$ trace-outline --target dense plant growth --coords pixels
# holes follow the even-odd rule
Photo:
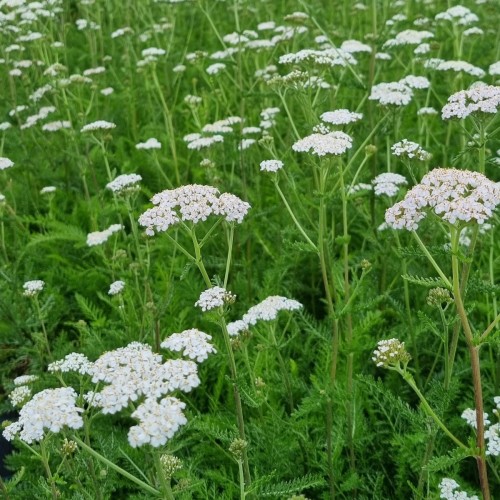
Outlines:
[[[0,0],[0,280],[1,408],[4,444],[14,447],[3,459],[9,472],[0,482],[2,499],[315,498],[371,499],[500,498],[500,387],[498,206],[500,202],[500,10],[496,0],[410,0],[312,1],[178,0]]]

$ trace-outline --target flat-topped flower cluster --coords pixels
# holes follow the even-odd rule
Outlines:
[[[195,223],[206,220],[211,215],[218,215],[224,217],[226,221],[241,223],[250,208],[250,204],[230,193],[219,194],[219,190],[211,186],[193,184],[161,192],[153,196],[151,200],[155,207],[147,210],[139,217],[139,224],[146,228],[146,234],[151,236],[158,232],[162,232],[181,221],[189,221]]]
[[[500,184],[492,181],[480,173],[465,170],[437,168],[425,175],[420,183],[407,192],[405,198],[387,210],[385,216],[386,224],[395,229],[416,230],[420,221],[426,217],[427,209],[430,209],[443,220],[451,224],[475,222],[482,224],[492,216],[495,208],[500,202]]]

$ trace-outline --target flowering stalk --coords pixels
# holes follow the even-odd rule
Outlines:
[[[83,441],[76,435],[72,437],[75,442],[91,455],[109,467],[136,484],[142,489],[147,492],[156,496],[160,496],[162,493],[151,486],[107,459],[107,458],[97,452]]]
[[[237,373],[237,369],[229,335],[226,324],[226,322],[221,311],[219,323],[221,328],[228,357],[233,387],[233,393],[235,402],[237,421],[240,439],[246,442],[244,417],[240,394],[237,383],[238,378]],[[246,447],[244,447],[242,451],[242,458],[244,478],[247,489],[251,486],[251,478],[248,457]]]
[[[163,465],[161,462],[159,453],[154,453],[154,460],[155,466],[160,483],[162,491],[162,498],[166,500],[173,500],[174,498],[170,482],[170,479],[166,479],[165,473],[163,469]]]
[[[458,229],[452,226],[451,229],[453,286],[453,292],[455,303],[465,336],[468,349],[470,354],[476,413],[476,422],[477,428],[476,441],[478,452],[476,456],[481,488],[484,500],[489,500],[490,496],[487,472],[485,450],[484,427],[484,414],[481,379],[479,353],[480,345],[475,345],[476,343],[469,323],[463,302],[460,286],[458,254],[459,250],[459,241],[461,229]]]
[[[57,500],[60,496],[60,494],[57,489],[55,485],[55,481],[52,473],[50,467],[49,461],[49,457],[46,449],[44,439],[40,443],[41,453],[40,458],[44,467],[50,486],[53,500]]]
[[[51,351],[48,336],[43,318],[40,306],[37,295],[33,296],[33,300],[39,321],[42,329],[43,337],[49,360],[53,362],[53,357]]]

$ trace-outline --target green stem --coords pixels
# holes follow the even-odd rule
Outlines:
[[[415,231],[412,231],[412,233],[420,247],[443,281],[447,288],[451,290],[453,287],[452,283],[449,280],[434,259],[423,242]]]
[[[440,419],[430,406],[427,401],[424,395],[420,391],[417,386],[412,376],[409,372],[404,372],[400,371],[401,374],[405,380],[415,392],[419,398],[424,408],[427,413],[445,433],[451,440],[461,448],[465,450],[469,450],[469,448],[457,438],[453,435]]]
[[[162,498],[166,500],[174,500],[174,498],[170,482],[165,476],[165,473],[161,462],[159,453],[154,453],[154,460],[155,466],[159,480],[162,490]]]
[[[83,449],[110,468],[114,470],[123,476],[130,480],[136,484],[145,491],[156,496],[161,496],[160,492],[151,486],[128,472],[117,465],[110,461],[102,455],[97,452],[89,446],[77,436],[73,436],[73,440],[77,442]]]

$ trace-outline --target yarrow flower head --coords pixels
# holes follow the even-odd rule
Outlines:
[[[77,394],[73,388],[69,387],[48,389],[42,391],[38,393],[20,410],[18,421],[11,424],[3,431],[3,435],[8,441],[12,441],[16,437],[29,444],[43,439],[45,429],[55,433],[60,432],[63,427],[68,427],[72,429],[78,429],[83,427],[83,420],[81,416],[83,409],[76,406]]]
[[[125,282],[121,280],[117,280],[111,284],[109,289],[108,294],[114,296],[122,293],[125,287]]]
[[[20,407],[31,398],[32,392],[29,387],[25,385],[20,386],[15,388],[9,395],[9,400],[14,407]]]
[[[20,386],[32,383],[39,379],[40,378],[36,375],[22,375],[18,377],[16,377],[13,381],[14,385],[19,386]]]
[[[47,367],[48,372],[58,372],[62,373],[75,372],[81,375],[91,375],[93,372],[93,364],[85,355],[81,353],[74,352],[67,355],[62,359],[51,363]]]
[[[265,160],[260,163],[260,171],[262,171],[274,173],[281,169],[284,165],[282,161],[280,160]]]
[[[417,143],[406,140],[408,139],[404,139],[399,142],[394,144],[391,148],[392,153],[396,156],[411,159],[415,159],[423,161],[428,161],[431,157],[430,153],[426,151]]]
[[[291,311],[297,310],[303,307],[301,303],[293,299],[291,299],[281,296],[269,296],[257,305],[253,306],[243,315],[242,319],[228,324],[227,327],[229,335],[234,336],[238,335],[243,331],[248,330],[250,326],[255,325],[259,320],[268,321],[276,319],[279,312],[284,310]]]
[[[179,333],[175,333],[171,335],[160,344],[162,348],[177,352],[182,351],[183,355],[199,363],[207,359],[209,354],[217,352],[213,345],[209,342],[212,338],[211,336],[197,329],[190,329]]]
[[[5,157],[0,157],[0,170],[4,170],[13,166],[14,166],[14,162],[9,159]]]
[[[136,149],[140,150],[161,149],[161,143],[155,138],[150,138],[145,142],[136,144]]]
[[[313,154],[321,157],[327,155],[341,155],[343,154],[352,147],[352,138],[346,133],[339,131],[335,131],[324,134],[320,133],[314,133],[304,138],[299,140],[292,145],[292,149],[297,152],[310,152]]]
[[[401,369],[401,365],[404,370],[411,359],[411,357],[405,347],[404,342],[402,342],[395,338],[391,339],[378,341],[377,348],[374,352],[372,359],[378,367],[390,368],[395,367]]]
[[[233,303],[236,297],[232,293],[228,291],[224,288],[218,286],[214,286],[202,292],[198,300],[195,304],[195,306],[200,307],[202,311],[206,311],[214,309],[222,306],[226,303]]]
[[[223,216],[227,222],[234,222],[241,223],[248,212],[250,205],[231,193],[219,194],[218,188],[196,184],[183,186],[172,190],[166,190],[153,196],[151,200],[155,207],[147,210],[139,217],[139,224],[146,228],[146,234],[151,236],[158,232],[162,232],[181,221],[189,221],[193,223],[204,221],[211,215]]]
[[[477,415],[476,410],[470,408],[468,408],[463,411],[460,417],[465,420],[467,424],[476,430],[477,430]],[[483,421],[485,426],[489,426],[490,422],[488,419],[488,414],[485,412],[483,412]]]
[[[455,118],[462,119],[467,117],[472,114],[480,113],[491,114],[497,114],[500,104],[500,86],[483,85],[477,85],[470,89],[457,92],[453,94],[448,98],[448,103],[442,109],[442,119],[448,119]]]
[[[383,82],[373,86],[369,98],[371,100],[378,101],[381,105],[386,106],[390,105],[395,106],[406,106],[411,102],[413,95],[412,87],[402,82]]]
[[[106,185],[106,188],[109,189],[115,193],[120,194],[132,192],[136,191],[140,189],[139,182],[143,179],[139,174],[132,173],[134,174],[124,174],[120,175]]]
[[[479,500],[476,495],[470,496],[466,493],[459,490],[460,486],[455,480],[448,478],[443,478],[439,485],[440,495],[439,499],[450,500]]]
[[[495,208],[500,202],[500,184],[491,181],[481,173],[464,170],[437,168],[425,175],[420,183],[407,192],[405,198],[386,211],[385,218],[388,225],[394,229],[416,230],[420,221],[426,217],[426,209],[430,209],[442,219],[451,224],[456,224],[476,222],[482,224],[492,216]]]
[[[116,128],[116,124],[107,121],[101,120],[99,120],[94,122],[87,124],[82,127],[81,132],[92,132],[100,130],[108,130]]]
[[[344,125],[358,121],[363,118],[363,114],[361,113],[352,112],[347,109],[339,109],[337,110],[331,111],[323,113],[320,117],[323,122],[335,125]]]
[[[32,280],[24,283],[23,287],[24,291],[23,295],[29,297],[33,297],[43,290],[45,283],[43,280]]]
[[[111,235],[123,229],[123,226],[120,224],[113,224],[106,229],[102,231],[92,232],[87,235],[87,246],[94,246],[99,245],[104,243],[108,240]]]
[[[395,173],[382,173],[375,177],[372,181],[373,186],[375,194],[378,196],[384,195],[389,196],[393,196],[397,195],[401,186],[407,184],[407,181],[405,177],[399,174]]]

